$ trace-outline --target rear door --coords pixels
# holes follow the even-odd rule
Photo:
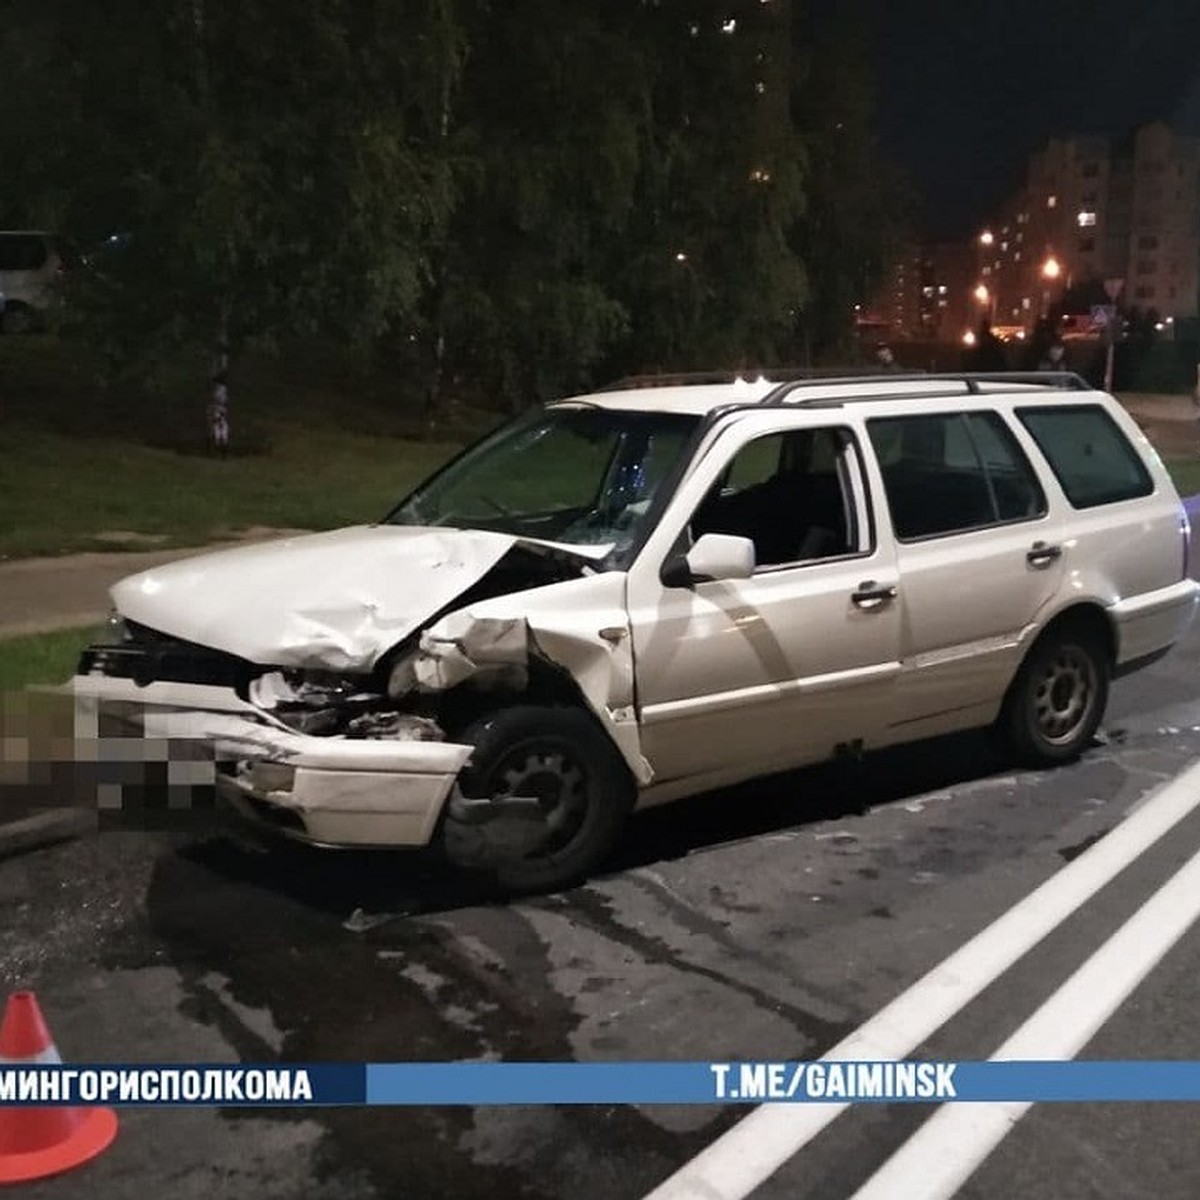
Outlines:
[[[933,412],[923,411],[868,418],[867,425],[896,538],[900,607],[902,611],[900,706],[890,739],[902,740],[990,721],[1009,683],[1040,614],[1052,602],[1062,584],[1064,566],[1058,528],[1035,470],[1000,413],[985,409]]]

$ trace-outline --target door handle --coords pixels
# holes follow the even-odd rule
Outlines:
[[[897,588],[893,585],[881,585],[874,580],[861,582],[857,590],[853,592],[851,598],[853,603],[859,608],[865,610],[875,609],[897,597]]]
[[[1026,555],[1027,561],[1030,565],[1038,569],[1044,569],[1060,558],[1063,552],[1060,546],[1038,541],[1032,547]]]

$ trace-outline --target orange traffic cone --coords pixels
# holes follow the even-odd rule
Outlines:
[[[31,1181],[69,1170],[99,1155],[112,1143],[117,1131],[117,1117],[111,1109],[58,1107],[0,1107],[0,1184]],[[17,992],[9,997],[0,1031],[0,1065],[25,1066],[61,1063],[33,992]]]

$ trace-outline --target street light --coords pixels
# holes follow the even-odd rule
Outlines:
[[[983,305],[988,305],[990,298],[990,294],[987,286],[981,283],[977,287],[974,291],[973,295],[978,302]]]
[[[1042,268],[1042,274],[1045,279],[1050,281],[1057,280],[1061,274],[1061,266],[1056,258],[1051,254],[1046,260]]]
[[[985,230],[980,234],[979,241],[982,246],[989,247],[993,245],[994,241],[994,236],[991,231]]]

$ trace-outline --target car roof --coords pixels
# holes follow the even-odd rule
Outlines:
[[[922,397],[961,396],[965,398],[987,394],[1035,393],[1091,390],[1078,376],[1045,374],[979,375],[937,375],[877,373],[869,376],[836,375],[796,378],[795,373],[784,372],[777,376],[737,377],[729,382],[669,382],[657,387],[652,378],[624,381],[607,390],[562,398],[555,405],[577,404],[614,410],[702,415],[727,406],[756,405],[788,386],[787,394],[774,397],[784,404],[834,403],[854,399],[900,399]]]

